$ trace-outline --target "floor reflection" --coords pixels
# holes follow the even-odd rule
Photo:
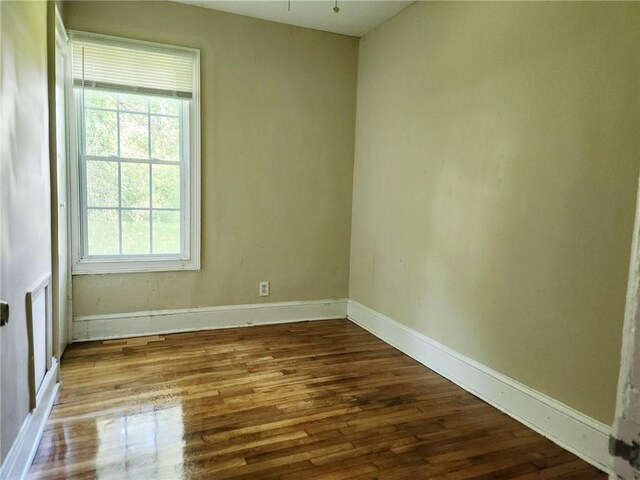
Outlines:
[[[171,407],[133,414],[114,419],[98,419],[96,423],[99,444],[96,459],[96,471],[98,479],[124,478],[138,479],[142,476],[149,478],[183,478],[184,425],[182,406]]]
[[[232,479],[263,480],[275,478],[297,480],[375,478],[393,479],[534,478],[605,479],[596,469],[395,350],[346,320],[219,330],[71,345],[62,363],[62,386],[29,475],[30,480],[97,479],[174,480]]]

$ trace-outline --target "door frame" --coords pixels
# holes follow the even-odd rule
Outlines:
[[[636,210],[633,234],[622,336],[621,361],[616,402],[615,418],[611,436],[609,449],[612,456],[612,468],[609,479],[640,480],[640,468],[634,468],[624,456],[623,449],[627,446],[638,448],[640,444],[640,184],[639,182],[636,203]]]
[[[68,51],[68,38],[58,6],[55,2],[51,2],[50,7],[53,11],[55,30],[53,38],[53,45],[50,51],[50,61],[53,65],[50,69],[49,101],[50,139],[50,159],[52,243],[52,278],[53,348],[54,357],[59,361],[67,344],[71,342],[72,333],[71,289],[72,285],[71,273],[71,262],[69,198],[69,179],[68,130],[66,124],[62,126],[64,128],[65,164],[62,168],[66,171],[66,198],[60,198],[58,182],[58,152],[57,131],[59,127],[57,115],[57,86],[60,73],[58,69],[58,62],[62,54],[63,73],[64,82],[62,90],[63,97],[60,101],[66,113],[67,107],[68,86],[66,80],[69,68]],[[68,293],[65,299],[60,299],[60,281],[59,277],[60,267],[58,254],[59,250],[59,214],[64,214],[66,218],[67,254],[67,272],[66,289]],[[66,302],[67,306],[66,322],[60,318],[60,301]]]

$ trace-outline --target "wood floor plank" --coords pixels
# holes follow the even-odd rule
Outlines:
[[[62,387],[46,427],[28,477],[32,479],[113,478],[177,479],[196,478],[272,480],[415,479],[448,480],[517,478],[522,479],[606,479],[601,472],[344,319],[153,336],[69,345],[61,364]]]

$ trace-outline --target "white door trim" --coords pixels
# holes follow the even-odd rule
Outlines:
[[[640,444],[640,187],[636,203],[636,213],[634,227],[628,279],[624,322],[622,334],[621,363],[618,385],[615,420],[613,428],[613,437],[628,444]],[[612,470],[611,479],[635,480],[640,479],[640,470],[632,467],[629,462],[620,458],[612,457]]]

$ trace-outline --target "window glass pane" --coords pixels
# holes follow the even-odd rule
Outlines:
[[[178,118],[163,117],[151,116],[151,135],[152,157],[157,159],[171,161],[179,161],[180,140],[179,139],[179,122]]]
[[[118,207],[118,163],[107,161],[94,161],[88,160],[86,163],[87,204],[88,207]]]
[[[85,109],[85,133],[86,143],[85,148],[86,154],[94,156],[115,156],[118,154],[117,147],[117,116],[116,112]]]
[[[86,250],[82,256],[170,255],[180,255],[190,232],[183,231],[185,215],[183,208],[185,162],[183,147],[185,129],[188,125],[182,116],[189,103],[182,99],[104,91],[88,88],[82,91],[84,98],[83,119],[82,155],[86,204],[82,213],[86,228]],[[161,164],[150,163],[149,159],[162,160]],[[105,157],[99,161],[91,157]]]
[[[180,165],[152,165],[153,199],[153,208],[180,208]]]
[[[130,94],[120,94],[120,108],[122,111],[137,112],[148,112],[149,104],[149,96]]]
[[[148,116],[139,114],[120,113],[120,155],[125,158],[145,159],[149,158],[148,147]]]
[[[122,213],[122,254],[150,254],[150,215],[148,210],[124,210]]]
[[[181,239],[180,216],[180,212],[175,211],[155,211],[153,214],[153,253],[181,253]]]
[[[112,109],[116,109],[117,98],[117,94],[111,92],[97,91],[99,90],[84,89],[84,95],[85,105],[90,107],[107,108]]]
[[[180,100],[175,99],[171,98],[161,97],[150,97],[150,109],[151,113],[158,113],[168,115],[173,115],[177,116],[179,113]]]
[[[119,230],[118,211],[110,209],[108,210],[97,210],[89,209],[87,218],[88,236],[88,251],[89,255],[106,255],[119,253]]]
[[[150,204],[149,179],[149,164],[131,163],[124,162],[121,164],[122,186],[122,203],[123,207],[144,207],[148,208]]]

